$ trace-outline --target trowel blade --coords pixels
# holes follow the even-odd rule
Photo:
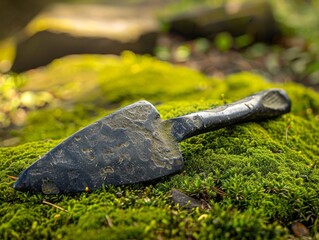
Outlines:
[[[104,185],[120,185],[138,183],[157,179],[174,173],[183,169],[183,159],[177,142],[171,135],[170,131],[160,118],[159,114],[153,105],[145,101],[140,101],[119,110],[105,117],[77,132],[60,144],[54,148],[25,170],[19,177],[14,186],[16,190],[36,192],[41,192],[47,194],[52,194],[76,192],[91,191],[101,188]]]

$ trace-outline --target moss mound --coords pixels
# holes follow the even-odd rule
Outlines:
[[[36,83],[40,79],[51,82],[49,91],[56,99],[45,108],[29,112],[26,126],[14,134],[21,139],[18,146],[0,148],[0,239],[38,239],[42,238],[61,239],[266,239],[283,239],[292,234],[290,228],[293,223],[298,222],[306,226],[313,237],[318,237],[319,207],[319,175],[318,164],[319,149],[317,141],[319,137],[319,94],[294,84],[276,85],[250,73],[241,73],[230,76],[223,80],[207,78],[194,71],[160,62],[146,56],[137,56],[127,52],[120,58],[97,56],[69,57],[56,61],[46,68],[22,75],[27,79],[22,91],[43,91],[42,85]],[[8,176],[18,176],[20,172],[70,134],[106,114],[124,105],[144,98],[155,104],[164,119],[173,117],[231,102],[257,91],[272,87],[285,88],[292,100],[293,106],[291,113],[275,119],[232,126],[188,139],[180,144],[186,164],[184,172],[151,184],[117,187],[108,186],[96,192],[70,195],[51,196],[16,192],[12,187],[14,180]],[[170,191],[176,187],[185,193],[206,203],[208,207],[187,209],[171,203]],[[62,209],[47,204],[54,203]]]

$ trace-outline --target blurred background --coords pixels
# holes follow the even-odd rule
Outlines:
[[[259,70],[275,81],[284,81],[287,77],[307,85],[317,88],[318,83],[319,69],[318,57],[319,47],[318,19],[319,1],[304,0],[282,1],[266,0],[262,1],[228,0],[123,0],[116,1],[106,0],[46,0],[42,1],[30,0],[2,0],[0,4],[1,19],[0,24],[0,71],[17,73],[48,64],[54,59],[71,54],[86,53],[119,54],[124,50],[130,50],[142,54],[146,53],[154,55],[162,60],[181,63],[197,68],[207,74],[221,74],[241,70]],[[217,59],[207,59],[202,53],[216,50]]]
[[[21,72],[50,63],[53,59],[71,54],[86,53],[119,54],[124,50],[130,50],[137,53],[148,53],[166,61],[181,62],[198,68],[208,74],[221,74],[248,68],[259,69],[265,74],[276,80],[283,81],[288,77],[294,80],[317,88],[319,72],[318,56],[319,46],[318,20],[319,1],[304,0],[282,1],[266,0],[262,1],[228,0],[123,0],[116,1],[106,0],[46,0],[42,1],[30,0],[2,0],[0,4],[0,12],[2,19],[0,23],[0,69],[1,73],[10,72]],[[218,60],[199,59],[198,54],[210,50],[217,50]],[[238,65],[238,56],[233,56],[238,52],[248,57],[249,61],[241,66],[232,67],[227,65]]]
[[[318,91],[319,87],[319,1],[303,0],[269,0],[257,1],[235,0],[69,0],[42,0],[0,0],[0,129],[1,145],[13,145],[17,143],[11,130],[24,126],[28,112],[45,107],[56,99],[64,100],[74,98],[75,86],[61,80],[65,76],[73,76],[77,83],[93,91],[95,86],[89,84],[88,79],[101,70],[94,61],[88,65],[92,67],[91,72],[83,67],[81,71],[68,68],[50,73],[50,66],[61,58],[69,56],[81,59],[82,54],[90,54],[119,56],[127,50],[135,54],[146,54],[178,66],[186,66],[211,77],[222,78],[233,73],[248,71],[262,76],[272,82],[296,82]],[[67,90],[62,89],[61,85],[66,86]],[[68,71],[69,75],[63,74]]]

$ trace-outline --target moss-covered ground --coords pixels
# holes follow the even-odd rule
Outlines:
[[[17,146],[0,148],[0,239],[206,239],[286,239],[292,236],[291,227],[293,223],[301,223],[308,228],[313,238],[319,238],[319,145],[319,93],[291,83],[275,84],[249,73],[238,73],[222,79],[211,79],[191,70],[161,62],[146,56],[138,56],[125,52],[121,58],[102,56],[88,56],[68,57],[54,62],[47,67],[18,76],[26,79],[24,85],[19,91],[39,92],[46,91],[53,96],[47,106],[36,111],[29,111],[25,126],[12,134],[20,140]],[[187,139],[180,144],[185,161],[185,169],[180,173],[153,183],[118,187],[107,186],[95,192],[67,195],[46,195],[17,192],[12,187],[14,180],[11,176],[18,176],[21,171],[73,132],[120,107],[144,98],[155,104],[163,119],[166,119],[230,102],[270,87],[279,87],[285,89],[292,100],[292,112],[276,119],[247,123],[229,127]],[[188,195],[205,202],[206,208],[185,209],[171,202],[170,191],[176,188]],[[43,203],[43,200],[55,204],[62,209]],[[41,85],[41,81],[47,81],[49,88]]]

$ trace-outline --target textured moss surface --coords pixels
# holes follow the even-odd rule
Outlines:
[[[303,223],[314,237],[318,237],[319,217],[319,191],[318,148],[319,130],[319,94],[294,84],[276,85],[250,73],[242,73],[231,75],[223,80],[207,78],[196,72],[157,61],[151,58],[125,53],[121,59],[111,57],[87,56],[66,58],[56,61],[47,68],[26,74],[27,84],[21,91],[42,91],[39,79],[50,81],[50,93],[58,99],[46,108],[29,113],[26,127],[15,133],[20,139],[20,144],[14,147],[0,148],[0,239],[37,239],[41,238],[64,239],[224,239],[286,239],[290,234],[291,224],[296,221]],[[164,119],[224,104],[269,87],[281,87],[286,89],[292,100],[293,106],[291,113],[275,119],[232,126],[188,139],[180,144],[186,164],[184,172],[151,184],[117,187],[108,186],[96,192],[70,195],[50,196],[17,192],[12,189],[13,179],[7,176],[18,176],[20,172],[71,133],[122,106],[143,98],[154,103]],[[176,187],[188,195],[207,203],[209,207],[186,210],[170,202],[170,191]],[[44,200],[62,207],[65,211],[43,203]],[[79,81],[83,86],[76,87]],[[86,82],[90,87],[83,87]]]

